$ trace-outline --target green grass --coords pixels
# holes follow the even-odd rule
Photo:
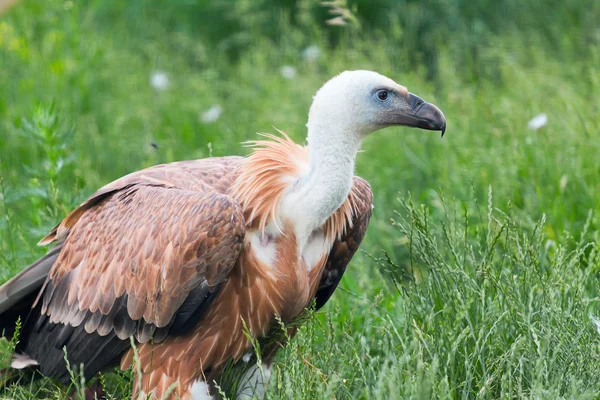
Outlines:
[[[600,181],[600,38],[571,46],[577,36],[567,34],[551,47],[512,28],[486,37],[485,44],[477,48],[477,58],[466,59],[451,46],[436,45],[437,74],[433,78],[425,63],[402,61],[392,39],[351,33],[331,47],[330,38],[315,27],[310,33],[283,25],[276,40],[254,32],[252,15],[246,36],[232,36],[221,46],[199,32],[187,15],[176,24],[181,5],[164,15],[144,2],[75,2],[28,0],[0,17],[0,283],[6,280],[45,252],[34,244],[73,207],[99,187],[131,171],[162,162],[248,152],[239,143],[276,127],[302,142],[310,98],[326,79],[345,69],[374,69],[395,79],[445,111],[449,126],[445,138],[428,132],[398,128],[375,133],[365,141],[356,171],[373,185],[375,210],[367,236],[332,300],[279,355],[268,398],[340,399],[437,398],[600,398],[600,336],[590,316],[600,314],[597,297],[600,275],[599,205]],[[24,378],[17,384],[0,390],[0,398],[64,398],[64,390],[49,381],[30,382]],[[104,375],[109,393],[118,399],[130,393],[128,374]],[[171,82],[167,91],[155,91],[148,82],[154,70],[166,71]],[[203,124],[198,116],[215,103],[225,110],[216,123]],[[527,128],[527,121],[540,112],[548,114],[548,125],[536,131]],[[300,51],[313,42],[323,54],[314,62],[303,61]],[[291,81],[279,75],[281,65],[293,65],[299,72]],[[229,49],[235,38],[245,44],[232,60]],[[491,71],[474,80],[465,71]],[[579,12],[585,7],[574,1],[568,3]]]

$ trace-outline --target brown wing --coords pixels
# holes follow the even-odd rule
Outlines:
[[[359,247],[366,233],[372,212],[372,207],[373,195],[369,184],[366,180],[355,176],[352,189],[350,196],[354,196],[354,208],[352,226],[347,228],[341,238],[336,240],[328,257],[315,297],[317,310],[321,308],[329,299],[337,287],[351,259]]]
[[[227,276],[239,254],[244,233],[244,222],[240,207],[228,196],[215,193],[204,193],[144,186],[133,186],[115,194],[109,199],[84,213],[72,229],[55,264],[50,271],[42,299],[42,313],[48,315],[53,323],[69,323],[77,325],[87,312],[110,316],[116,299],[127,296],[127,313],[132,320],[143,320],[159,328],[167,325],[189,292],[204,282],[211,287],[218,285]],[[99,331],[101,335],[108,329],[115,328],[102,319],[93,318],[85,320],[87,332]],[[117,330],[118,337],[127,338],[132,332],[132,327],[123,327],[123,332]],[[139,332],[137,340],[148,341]]]
[[[177,174],[177,166],[172,164],[149,169],[121,179],[101,190],[54,229],[50,240],[62,240],[62,249],[50,271],[33,310],[25,324],[18,349],[39,363],[42,373],[67,381],[62,349],[66,347],[68,358],[72,365],[85,364],[85,376],[91,377],[99,370],[115,362],[129,346],[128,336],[133,335],[139,342],[160,341],[167,335],[185,331],[201,317],[220,285],[231,271],[242,248],[245,224],[239,205],[226,194],[227,182],[233,179],[226,173],[215,179],[201,177],[204,168],[192,168],[192,173],[183,169]],[[211,192],[196,191],[192,189],[205,189]],[[226,167],[217,165],[215,169],[220,170]]]

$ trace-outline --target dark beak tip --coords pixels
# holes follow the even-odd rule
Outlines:
[[[404,121],[400,123],[402,125],[415,127],[428,130],[441,131],[441,137],[445,136],[446,126],[446,119],[444,114],[438,107],[433,104],[426,102],[412,93],[409,93],[409,98],[408,105],[410,109],[410,119],[408,122]]]

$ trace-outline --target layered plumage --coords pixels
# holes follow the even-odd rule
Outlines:
[[[367,181],[353,176],[354,159],[365,134],[393,123],[395,117],[354,121],[355,127],[345,120],[327,130],[316,107],[325,96],[329,108],[344,107],[331,99],[331,93],[341,83],[357,86],[352,110],[356,110],[358,98],[369,98],[383,89],[404,98],[398,107],[387,106],[401,124],[444,130],[443,114],[427,103],[414,104],[406,89],[375,73],[360,71],[334,78],[316,95],[309,121],[309,147],[298,146],[283,134],[250,143],[255,148],[249,157],[227,157],[170,163],[135,172],[105,186],[67,216],[40,243],[54,245],[51,252],[0,288],[0,328],[11,334],[17,316],[25,320],[13,367],[37,367],[42,373],[66,382],[69,378],[63,358],[65,348],[71,365],[84,364],[84,375],[88,378],[111,366],[131,367],[134,355],[129,338],[135,338],[141,367],[141,379],[135,379],[134,394],[161,398],[166,394],[185,400],[207,394],[227,363],[237,363],[253,349],[245,328],[253,338],[263,338],[279,326],[278,319],[291,324],[314,299],[318,309],[325,304],[337,286],[349,262],[363,238],[371,215],[372,193]],[[266,362],[269,366],[280,343],[265,342]],[[407,113],[419,122],[403,123]],[[265,382],[255,383],[253,389],[264,388]]]

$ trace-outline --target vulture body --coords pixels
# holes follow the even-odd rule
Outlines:
[[[445,119],[441,111],[389,79],[370,71],[349,71],[329,80],[314,98],[308,121],[308,146],[299,146],[283,134],[252,142],[254,149],[248,157],[226,157],[169,163],[134,172],[103,187],[61,221],[39,244],[55,244],[49,253],[0,287],[0,329],[9,337],[19,316],[23,322],[12,368],[38,368],[42,374],[69,382],[63,348],[71,365],[83,365],[83,373],[87,379],[116,364],[127,370],[135,362],[130,337],[135,341],[139,360],[133,392],[135,397],[197,399],[212,398],[226,363],[249,365],[236,390],[238,398],[262,397],[272,360],[281,342],[265,341],[263,351],[265,370],[257,371],[251,343],[246,334],[261,340],[280,327],[279,320],[291,324],[314,300],[319,310],[332,294],[364,236],[371,215],[372,195],[368,182],[354,175],[354,160],[363,139],[369,133],[390,125],[403,125],[445,131]]]

